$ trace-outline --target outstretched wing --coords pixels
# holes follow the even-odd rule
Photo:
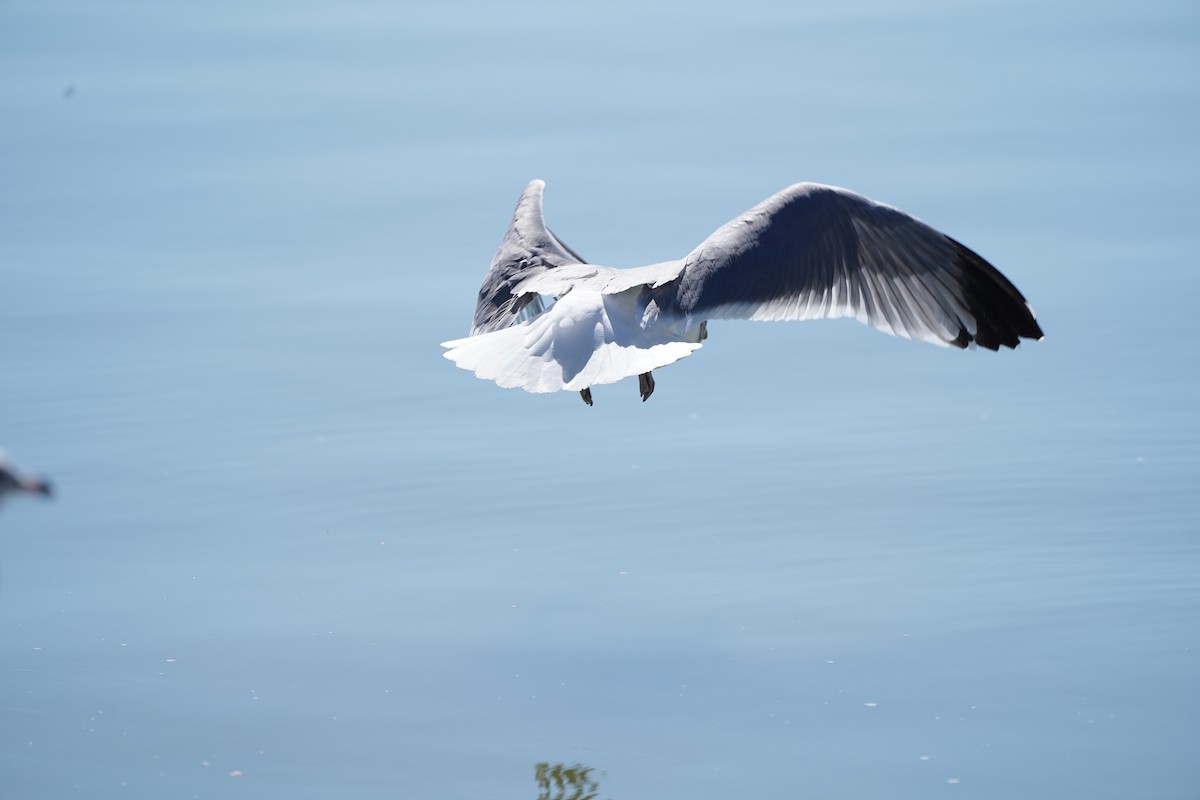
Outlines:
[[[973,342],[990,350],[1017,346],[1021,338],[1039,339],[1044,336],[1025,298],[1000,272],[971,250],[906,213],[843,189],[804,182],[785,189],[718,229],[686,258],[676,288],[677,310],[697,319],[803,320],[849,316],[895,336],[964,348]]]
[[[581,258],[555,237],[545,224],[542,207],[544,181],[534,179],[528,184],[519,198],[512,221],[494,257],[480,289],[471,334],[475,335],[509,327],[521,317],[523,311],[540,313],[544,308],[526,308],[530,303],[541,304],[541,299],[536,295],[514,291],[521,282],[555,267],[583,262]]]

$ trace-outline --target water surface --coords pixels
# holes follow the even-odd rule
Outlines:
[[[555,797],[579,789],[617,800],[670,797],[1195,797],[1200,657],[1200,434],[1190,298],[1197,295],[1200,20],[1190,3],[974,5],[921,1],[904,7],[863,1],[830,9],[786,2],[573,8],[552,4],[213,3],[194,11],[148,3],[13,2],[0,9],[0,333],[4,347],[0,444],[61,488],[53,504],[14,500],[0,514],[0,793],[5,797]],[[951,352],[891,339],[848,321],[794,325],[715,323],[701,352],[659,373],[656,395],[643,405],[632,383],[597,388],[591,410],[572,395],[532,396],[478,381],[442,359],[436,343],[466,333],[477,287],[523,184],[546,178],[549,224],[574,248],[596,262],[627,267],[680,256],[727,219],[797,179],[842,184],[910,211],[981,251],[1032,300],[1048,337],[1011,353]]]

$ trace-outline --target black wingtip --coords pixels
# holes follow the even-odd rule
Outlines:
[[[976,319],[976,331],[973,337],[965,329],[961,329],[957,338],[950,343],[963,349],[972,341],[979,346],[996,352],[1001,347],[1016,348],[1022,339],[1040,340],[1044,334],[1025,298],[1007,278],[982,257],[952,238],[947,237],[956,249],[956,263],[962,276],[964,296],[968,309]]]

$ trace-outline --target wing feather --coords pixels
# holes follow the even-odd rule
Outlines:
[[[503,329],[545,310],[545,304],[534,294],[517,291],[517,287],[524,281],[558,267],[584,262],[577,254],[555,237],[545,224],[543,213],[544,181],[534,179],[528,184],[520,196],[510,225],[493,259],[480,289],[471,331],[472,335]]]
[[[716,231],[684,259],[675,294],[677,311],[699,319],[742,318],[765,320],[802,320],[848,316],[892,335],[938,344],[965,347],[972,343],[991,349],[1016,346],[1022,338],[1040,339],[1043,334],[1025,298],[998,270],[971,250],[908,214],[844,189],[809,183],[795,185],[773,196]]]

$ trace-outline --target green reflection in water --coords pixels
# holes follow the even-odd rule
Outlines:
[[[598,795],[598,783],[591,778],[592,768],[578,764],[567,766],[561,763],[551,765],[547,762],[535,764],[535,776],[540,791],[537,800],[594,800]]]

